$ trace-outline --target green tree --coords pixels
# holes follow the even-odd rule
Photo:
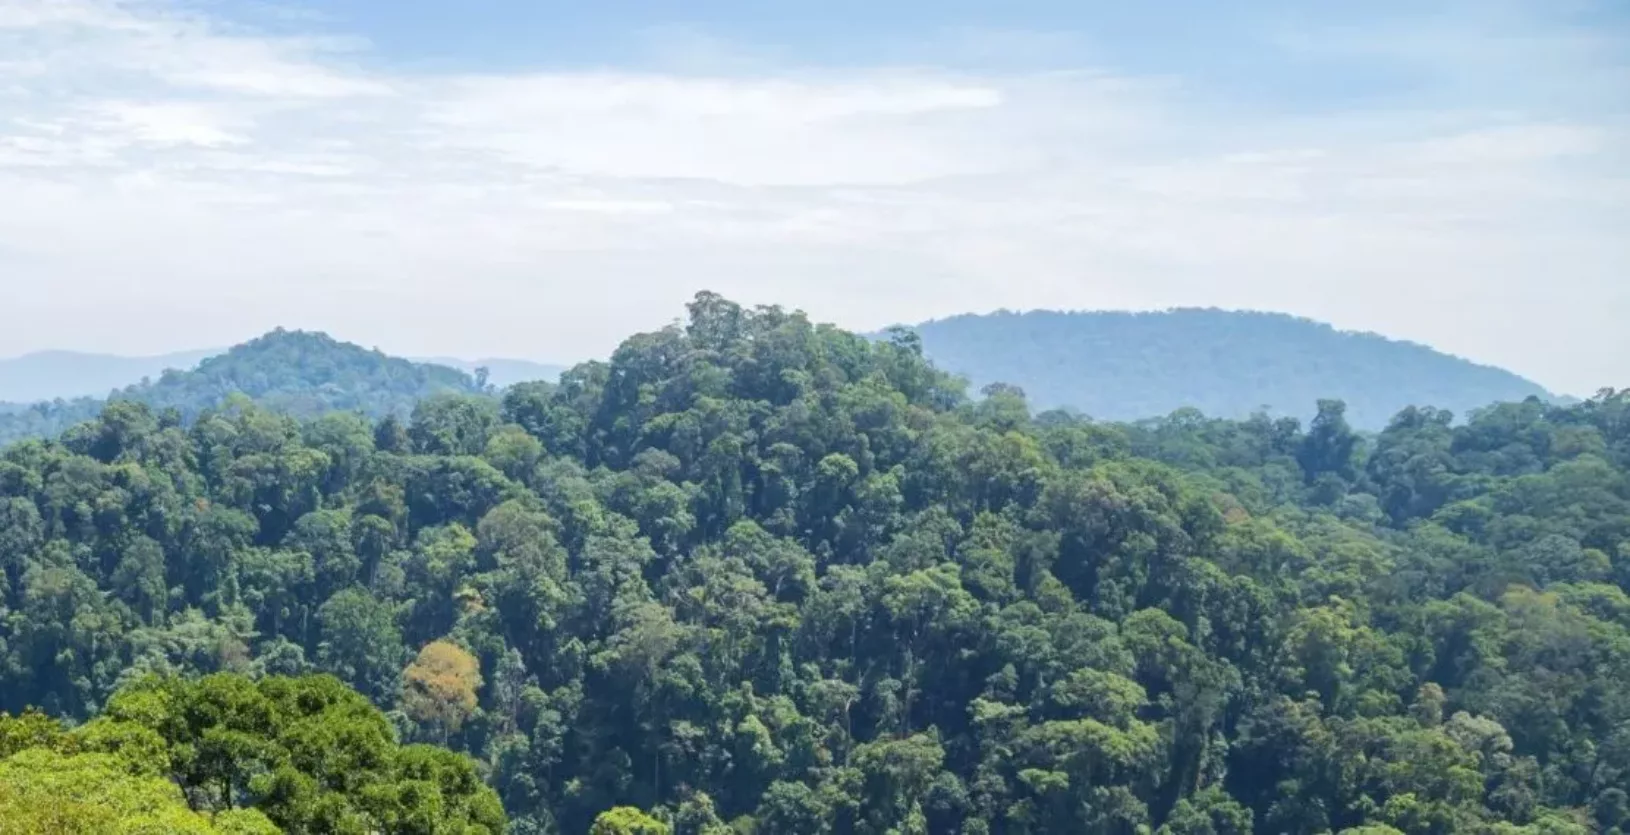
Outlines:
[[[371,697],[379,698],[395,690],[394,684],[406,653],[392,607],[363,590],[353,588],[339,592],[322,604],[317,613],[321,637],[317,653],[318,664]]]
[[[651,817],[638,809],[630,807],[616,807],[598,815],[590,829],[590,835],[670,835],[672,829],[668,824]]]
[[[11,835],[135,835],[174,833],[178,835],[275,835],[279,830],[263,814],[253,810],[231,810],[210,814],[196,812],[188,807],[178,786],[160,777],[135,775],[114,755],[89,753],[66,755],[42,747],[23,751],[0,761],[0,833]]]

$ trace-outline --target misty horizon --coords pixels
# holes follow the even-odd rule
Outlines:
[[[748,304],[780,304],[861,331],[990,308],[1151,310],[1182,306],[1285,310],[1339,327],[1416,341],[1576,392],[1630,382],[1630,281],[1630,140],[1630,32],[1622,6],[1608,2],[1380,3],[1348,8],[1250,0],[1220,5],[1183,0],[1137,5],[1026,0],[997,7],[906,2],[879,9],[712,1],[678,10],[646,4],[560,15],[548,6],[503,2],[451,13],[432,4],[339,0],[310,6],[252,2],[13,0],[0,11],[0,225],[0,280],[6,296],[0,356],[54,347],[132,355],[228,344],[281,323],[330,332],[393,352],[562,358],[605,356],[625,334],[663,327],[701,285]]]
[[[337,333],[311,328],[280,324],[227,345],[206,348],[186,347],[141,354],[129,354],[64,347],[46,347],[0,358],[0,363],[55,355],[137,361],[165,361],[174,358],[192,358],[192,364],[176,370],[188,370],[202,359],[224,353],[255,338],[279,331],[320,333],[349,344],[422,363],[449,364],[468,370],[486,362],[520,362],[569,368],[579,363],[610,358],[610,350],[598,355],[567,358],[543,356],[501,355],[480,351],[462,355],[412,349],[396,350],[385,346],[365,344]],[[1035,308],[1019,310],[1007,308],[957,313],[916,322],[893,322],[867,331],[859,328],[845,328],[853,331],[880,334],[893,327],[915,328],[944,321],[971,317],[1024,316],[1035,314],[1080,315],[1116,314],[1149,315],[1212,311],[1298,320],[1330,328],[1343,335],[1372,336],[1393,342],[1415,345],[1481,366],[1506,370],[1495,363],[1457,354],[1432,344],[1372,331],[1340,328],[1330,323],[1286,311],[1179,306],[1159,309],[1055,309]],[[1568,391],[1546,383],[1546,388],[1558,395],[1575,396],[1591,393]],[[666,326],[681,321],[676,315]],[[844,323],[832,322],[841,328]]]

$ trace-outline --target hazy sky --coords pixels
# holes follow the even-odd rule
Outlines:
[[[313,328],[398,353],[573,360],[606,352],[625,334],[665,324],[703,287],[751,303],[781,303],[857,329],[991,308],[1264,307],[1424,342],[1578,393],[1630,384],[1630,11],[1624,0],[1382,0],[1364,3],[1027,0],[714,0],[575,3],[510,0],[217,0],[0,0],[0,356],[50,347],[146,354],[239,341],[276,325]]]

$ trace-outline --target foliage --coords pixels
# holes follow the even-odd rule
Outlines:
[[[482,683],[478,659],[457,645],[447,641],[435,641],[426,645],[404,672],[401,701],[403,709],[409,716],[422,724],[434,726],[442,731],[443,739],[448,733],[455,732],[476,709],[478,704],[477,691]]]
[[[116,823],[127,831],[358,833],[382,831],[428,835],[497,835],[506,825],[497,795],[481,783],[472,761],[450,752],[426,746],[399,746],[386,716],[357,693],[330,676],[248,678],[220,672],[194,680],[149,676],[131,682],[114,694],[102,716],[70,732],[34,713],[0,720],[0,804],[13,797],[21,809],[31,797],[58,793],[76,799],[68,813],[97,832]]]
[[[261,814],[252,810],[229,810],[214,814],[202,814],[189,809],[178,786],[160,777],[132,774],[129,766],[114,755],[97,753],[63,754],[48,748],[30,748],[0,761],[0,833],[7,835],[275,835],[280,831]]]
[[[590,835],[671,835],[672,830],[667,824],[652,818],[640,810],[629,807],[617,807],[599,815],[589,830]]]
[[[1376,436],[1355,432],[1343,403],[1325,401],[1308,427],[1291,418],[1212,419],[1192,411],[1126,426],[1031,410],[1018,389],[997,387],[977,401],[925,359],[911,334],[874,342],[775,308],[746,309],[706,293],[692,303],[689,324],[631,338],[610,358],[488,401],[429,401],[408,419],[330,415],[306,422],[243,403],[178,424],[124,402],[52,442],[26,441],[0,450],[0,704],[151,731],[120,743],[161,749],[177,782],[209,809],[245,798],[282,826],[373,814],[388,832],[455,818],[492,822],[477,776],[494,788],[518,833],[573,833],[614,826],[670,827],[676,835],[955,833],[1613,833],[1630,822],[1630,393],[1609,391],[1566,408],[1530,400],[1481,410],[1459,425],[1440,409],[1405,408]],[[394,809],[424,795],[406,776],[443,786],[435,817]],[[394,721],[408,737],[443,741],[481,764],[412,745],[392,752]],[[42,733],[38,718],[0,729],[0,745],[25,746]],[[316,669],[338,676],[378,705],[402,708],[388,718],[330,679],[287,679]]]

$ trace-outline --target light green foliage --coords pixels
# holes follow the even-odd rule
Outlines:
[[[597,816],[589,831],[590,835],[670,835],[672,830],[669,825],[651,817],[638,809],[630,807],[616,807]]]
[[[0,707],[90,720],[68,733],[36,715],[0,723],[0,756],[26,749],[122,756],[131,776],[173,780],[205,814],[249,805],[292,831],[495,832],[506,808],[514,833],[671,831],[675,834],[1242,835],[1253,832],[1552,835],[1630,830],[1630,393],[1608,392],[1576,406],[1506,403],[1460,421],[1425,405],[1404,410],[1379,435],[1358,432],[1358,412],[1306,392],[1312,424],[1262,415],[1227,421],[1189,410],[1127,426],[1029,411],[1022,391],[995,385],[979,401],[925,360],[910,333],[875,343],[776,308],[747,309],[703,293],[686,324],[629,339],[610,358],[487,400],[466,393],[425,402],[410,420],[331,415],[306,423],[242,402],[183,421],[123,402],[55,442],[25,442],[0,449]],[[397,745],[396,739],[434,739],[452,750]],[[409,648],[437,648],[411,665]]]
[[[272,833],[281,830],[300,833],[385,831],[429,835],[499,835],[506,821],[496,794],[481,783],[471,760],[452,752],[428,746],[399,746],[387,718],[361,696],[331,677],[249,679],[231,674],[217,674],[194,680],[148,676],[116,692],[102,716],[70,731],[36,712],[13,718],[0,713],[0,819],[6,809],[23,816],[29,804],[52,793],[64,796],[62,831]]]
[[[123,758],[111,754],[83,753],[66,755],[45,747],[26,749],[0,761],[0,835],[276,835],[280,830],[261,813],[251,810],[233,810],[216,814],[200,813],[189,809],[178,786],[161,777],[133,775]]]

